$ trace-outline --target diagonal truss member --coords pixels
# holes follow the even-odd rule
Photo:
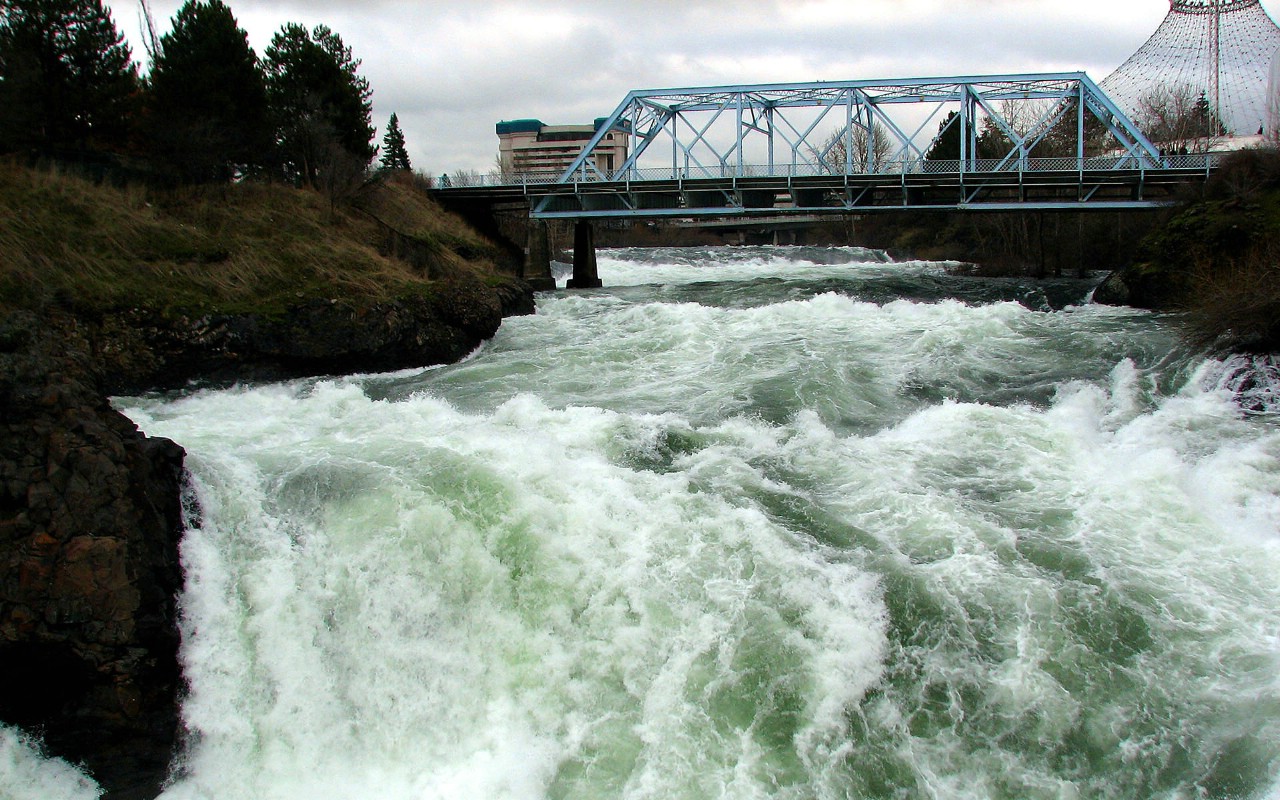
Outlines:
[[[927,157],[944,136],[959,137],[959,154],[949,166],[958,173],[1026,168],[1034,152],[1048,137],[1070,138],[1070,157],[1080,161],[1099,152],[1123,157],[1111,160],[1117,169],[1158,168],[1162,154],[1085,73],[1037,74],[729,86],[723,87],[632,91],[600,127],[572,165],[555,182],[560,184],[686,178],[708,178],[916,172],[928,170]],[[628,136],[628,159],[607,173],[598,166],[595,149],[610,133]],[[999,130],[1003,153],[979,159],[978,141],[984,130]]]

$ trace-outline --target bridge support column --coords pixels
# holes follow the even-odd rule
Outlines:
[[[570,289],[578,289],[601,288],[603,284],[599,277],[594,240],[594,229],[589,221],[578,221],[575,225],[573,264],[573,274],[566,287]]]
[[[551,256],[547,224],[545,220],[529,220],[526,255],[521,277],[532,286],[535,291],[553,290],[557,288],[556,282],[551,270]]]

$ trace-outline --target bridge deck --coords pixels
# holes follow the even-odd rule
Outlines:
[[[463,199],[497,202],[523,199],[530,204],[533,219],[724,217],[743,215],[836,215],[895,210],[1013,210],[1094,210],[1155,207],[1170,204],[1181,186],[1204,180],[1210,170],[1205,165],[1181,168],[972,172],[926,172],[890,174],[737,177],[623,181],[590,181],[566,183],[512,183],[496,185],[452,186],[436,190],[442,199]]]

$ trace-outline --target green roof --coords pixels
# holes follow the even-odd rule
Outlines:
[[[521,119],[510,121],[502,121],[496,124],[496,131],[499,136],[504,135],[518,133],[539,133],[545,125],[540,120],[534,119]]]

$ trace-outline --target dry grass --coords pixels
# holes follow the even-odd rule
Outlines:
[[[1242,258],[1198,265],[1193,275],[1186,315],[1189,336],[1197,344],[1228,351],[1280,352],[1280,244],[1272,238],[1256,245]]]
[[[301,298],[359,296],[374,299],[430,290],[430,283],[419,269],[379,254],[385,231],[368,215],[352,210],[333,211],[327,198],[317,193],[275,185],[248,183],[232,186],[164,192],[97,185],[73,175],[0,163],[0,306],[8,308],[70,303],[83,310],[106,310],[143,304],[165,307],[264,310],[282,308]],[[394,220],[384,220],[403,232],[440,242],[438,258],[454,269],[472,268],[479,259],[462,257],[455,245],[465,243],[470,254],[483,253],[492,247],[410,185],[393,182],[369,189],[366,201],[394,212]]]
[[[408,173],[389,173],[378,178],[377,182],[354,198],[353,207],[377,222],[382,232],[384,253],[390,248],[386,238],[388,228],[401,238],[411,240],[412,261],[426,259],[429,263],[417,265],[425,272],[437,276],[453,275],[474,262],[489,264],[499,263],[504,259],[500,249],[480,235],[459,217],[443,210],[423,191],[424,180]],[[404,252],[406,244],[402,241],[389,249]]]
[[[419,180],[407,173],[392,173],[379,180],[378,190],[363,193],[357,204],[404,234],[423,239],[454,243],[461,247],[476,250],[492,249],[493,245],[482,238],[460,218],[444,211],[422,191]]]

